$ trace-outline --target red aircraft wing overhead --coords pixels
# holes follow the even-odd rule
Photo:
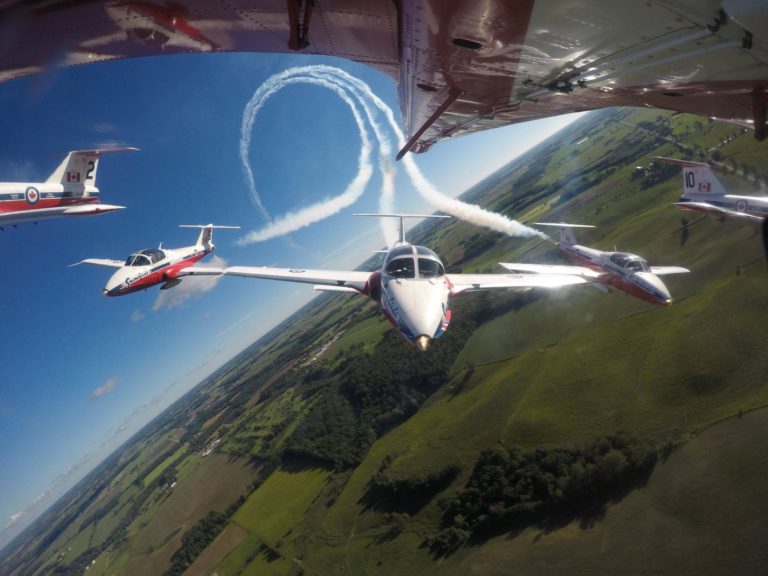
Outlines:
[[[424,151],[439,139],[532,119],[611,106],[649,106],[709,116],[757,128],[757,138],[764,138],[768,80],[768,3],[708,0],[606,2],[599,0],[519,0],[478,2],[474,0],[430,0],[403,4],[403,56],[400,92],[407,133],[412,136],[412,151]],[[739,23],[751,22],[755,28],[747,32]]]
[[[441,139],[536,118],[613,106],[647,106],[699,114],[753,127],[759,139],[765,138],[768,91],[768,3],[749,0],[629,0],[618,2],[599,0],[308,0],[118,0],[106,3],[89,0],[35,0],[0,3],[0,81],[45,70],[49,66],[68,66],[120,58],[188,52],[226,51],[301,52],[338,56],[370,64],[399,80],[399,94],[410,151],[422,152]]]
[[[304,0],[237,0],[214,2],[207,0],[131,0],[104,2],[92,0],[35,0],[28,2],[11,2],[0,2],[0,81],[39,72],[50,66],[70,66],[130,57],[197,52],[225,51],[286,52],[290,50],[329,55],[365,62],[396,78],[398,67],[398,8],[391,0],[359,2],[352,0],[331,0],[319,2]]]

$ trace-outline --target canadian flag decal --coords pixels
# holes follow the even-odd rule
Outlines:
[[[80,182],[81,178],[80,172],[67,172],[67,182]]]
[[[711,183],[709,182],[699,182],[699,191],[705,192],[709,192],[711,189]]]

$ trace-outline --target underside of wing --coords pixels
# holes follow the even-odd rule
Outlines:
[[[463,292],[472,291],[518,288],[522,289],[529,288],[557,288],[577,284],[582,284],[588,281],[578,276],[571,276],[563,274],[448,274],[448,278],[452,287],[452,294],[458,294]]]
[[[439,140],[503,125],[568,113],[617,106],[642,106],[700,114],[755,129],[758,140],[766,137],[766,79],[768,75],[768,35],[761,32],[768,10],[766,2],[730,3],[710,2],[602,2],[598,0],[561,1],[428,2],[430,19],[420,18],[421,2],[404,3],[405,23],[403,38],[408,59],[401,77],[401,102],[412,152],[424,151]],[[494,22],[492,33],[486,22]]]
[[[688,273],[691,271],[688,269],[683,267],[673,266],[651,266],[651,272],[657,276],[675,274]]]
[[[44,2],[0,2],[0,18],[9,24],[0,61],[0,81],[42,72],[55,66],[72,66],[132,57],[195,52],[244,51],[277,53],[289,51],[337,56],[372,65],[398,80],[400,107],[406,124],[407,149],[419,153],[442,139],[533,119],[615,106],[640,106],[688,112],[733,122],[753,129],[760,140],[766,136],[766,106],[768,102],[768,5],[764,2],[724,2],[712,0],[670,2],[582,0],[434,0],[350,2],[346,0],[218,2],[179,0],[172,2],[79,2],[52,0]]]
[[[105,267],[114,268],[122,268],[125,262],[117,260],[110,259],[88,258],[90,259],[85,259],[73,265],[86,264]]]
[[[597,278],[601,274],[587,267],[564,265],[549,265],[521,263],[500,263],[501,266],[513,272],[523,272],[541,274],[559,274],[581,276],[587,278]]]
[[[327,286],[353,289],[361,292],[365,291],[371,272],[359,271],[338,271],[324,270],[290,269],[263,267],[234,266],[224,269],[224,275],[266,279],[304,283],[320,286]]]

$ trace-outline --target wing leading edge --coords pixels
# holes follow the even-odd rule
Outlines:
[[[505,274],[448,274],[447,277],[452,287],[451,293],[455,295],[463,292],[498,289],[525,288],[556,288],[578,284],[583,284],[587,282],[585,278],[573,275],[561,274]]]
[[[223,275],[276,280],[311,284],[321,287],[349,288],[363,292],[372,273],[363,271],[341,271],[273,268],[267,267],[232,266],[227,268],[223,271]]]

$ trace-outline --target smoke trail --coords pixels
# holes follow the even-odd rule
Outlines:
[[[392,148],[388,136],[376,119],[379,111],[397,137],[399,147],[405,146],[405,138],[390,107],[374,94],[366,83],[338,68],[325,65],[313,65],[290,68],[268,79],[254,94],[244,111],[240,146],[240,154],[252,199],[270,225],[261,230],[253,231],[237,242],[241,245],[262,241],[286,234],[331,216],[355,202],[362,194],[372,174],[370,161],[371,145],[366,127],[357,107],[361,106],[378,143],[379,153],[379,167],[382,177],[379,205],[381,212],[393,213],[396,169],[391,160]],[[332,90],[350,107],[363,142],[361,149],[358,174],[341,195],[284,216],[273,222],[256,189],[248,157],[252,128],[255,117],[268,98],[284,87],[296,83],[314,84]],[[442,194],[421,172],[412,155],[405,155],[403,164],[417,192],[433,207],[462,220],[512,236],[527,237],[535,236],[546,237],[542,233],[505,216]],[[394,222],[383,219],[381,226],[387,244],[391,245],[399,238]]]
[[[324,219],[355,203],[363,193],[373,171],[370,159],[372,146],[363,118],[351,97],[338,85],[325,79],[313,78],[287,78],[292,68],[282,73],[278,81],[269,80],[264,86],[269,85],[265,91],[257,90],[262,100],[255,101],[256,95],[249,103],[244,114],[243,131],[241,142],[241,159],[248,175],[250,174],[249,184],[252,197],[262,209],[266,213],[255,186],[247,157],[248,147],[254,116],[271,95],[288,85],[300,83],[308,83],[318,85],[334,91],[350,108],[358,128],[362,142],[358,163],[358,172],[342,194],[294,212],[289,213],[269,223],[265,228],[251,232],[237,241],[237,245],[247,245],[284,235]]]
[[[392,161],[392,146],[388,135],[376,119],[377,114],[370,106],[368,97],[345,79],[329,71],[341,70],[333,67],[323,66],[308,66],[302,68],[303,72],[311,77],[334,82],[343,90],[354,96],[365,112],[367,119],[374,132],[379,147],[379,169],[382,178],[382,182],[379,198],[379,210],[383,213],[390,213],[394,212],[395,179],[397,171]],[[396,221],[381,218],[379,224],[387,246],[391,246],[399,240],[399,233]]]
[[[311,66],[290,68],[270,78],[260,86],[246,106],[241,127],[240,156],[252,200],[264,217],[270,224],[262,230],[254,231],[239,240],[237,244],[244,245],[262,241],[289,233],[326,218],[353,204],[363,193],[372,173],[370,162],[371,145],[365,125],[351,96],[355,97],[362,107],[379,143],[379,166],[382,177],[382,185],[380,197],[380,210],[390,212],[393,208],[395,172],[391,160],[392,151],[389,139],[376,120],[375,115],[366,101],[357,93],[331,75],[325,73],[317,74]],[[258,193],[249,160],[249,150],[253,125],[256,115],[271,96],[286,86],[299,83],[305,83],[317,85],[333,91],[348,105],[353,114],[363,142],[359,162],[358,174],[348,186],[345,192],[338,196],[284,216],[273,222]],[[389,246],[397,240],[397,231],[393,222],[382,222],[382,231]]]
[[[421,172],[411,154],[407,154],[403,159],[403,163],[416,189],[425,200],[435,208],[462,220],[513,236],[531,237],[535,236],[547,238],[545,234],[503,215],[486,210],[477,205],[469,204],[442,194],[435,187]],[[367,98],[384,114],[391,128],[397,137],[399,148],[403,147],[406,141],[390,107],[371,91],[370,87],[360,80],[337,68],[324,66],[324,71],[338,75],[351,85],[358,89]]]

